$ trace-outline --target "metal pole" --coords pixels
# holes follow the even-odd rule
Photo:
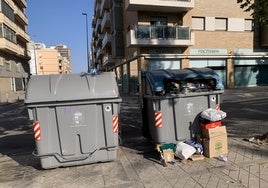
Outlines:
[[[88,68],[87,66],[87,72],[91,72],[90,71],[89,65],[90,67],[89,58],[89,52],[88,37],[88,24],[87,13],[83,13],[81,14],[86,16],[86,33],[87,47],[87,64]]]
[[[36,74],[34,75],[38,75],[37,62],[36,53],[36,49],[35,42],[33,42],[34,46],[34,54],[35,68]]]

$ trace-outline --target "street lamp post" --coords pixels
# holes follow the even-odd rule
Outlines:
[[[34,52],[34,56],[35,70],[35,75],[38,75],[37,63],[36,52],[36,46],[34,41],[33,43]]]
[[[87,47],[87,72],[90,72],[89,67],[90,66],[89,59],[89,52],[88,37],[88,22],[87,13],[82,13],[82,16],[83,14],[86,18],[86,33]]]

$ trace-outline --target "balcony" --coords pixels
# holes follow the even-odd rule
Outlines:
[[[100,15],[102,16],[106,9],[109,9],[110,3],[110,1],[108,0],[102,0],[100,7]]]
[[[105,11],[105,13],[102,20],[101,25],[101,31],[102,33],[105,28],[109,28],[110,26],[110,16],[109,12]]]
[[[24,48],[16,44],[15,44],[4,38],[0,38],[0,48],[1,50],[11,54],[13,54],[26,59],[29,59],[30,55],[29,51],[26,51],[28,50]]]
[[[104,51],[100,48],[98,48],[96,55],[96,59],[100,59],[104,53]]]
[[[96,26],[97,19],[96,16],[92,16],[92,28],[95,28]]]
[[[0,38],[0,49],[3,51],[13,54],[20,54],[21,52],[20,48],[19,47],[19,46],[12,42],[11,42],[8,40],[4,38]]]
[[[95,3],[94,13],[97,18],[99,18],[101,16],[100,13],[100,9],[101,3],[100,5],[100,0],[96,0]]]
[[[95,55],[96,56],[98,49],[97,47],[92,47],[93,55]]]
[[[147,1],[141,0],[126,0],[125,3],[125,9],[129,11],[149,11],[151,12],[152,10],[156,12],[181,12],[188,11],[193,8],[194,8],[194,0],[145,0]]]
[[[109,55],[107,52],[105,55],[104,54],[102,58],[103,66],[111,66],[115,65],[115,61],[112,57],[112,55]]]
[[[101,48],[103,37],[105,35],[101,34],[98,34],[98,35],[95,45],[96,46],[98,47],[99,45]]]
[[[19,5],[20,6],[24,8],[28,7],[27,6],[27,4],[26,0],[15,0],[15,3],[16,1]]]
[[[190,27],[180,26],[154,26],[138,25],[140,26],[135,26],[133,30],[132,28],[129,33],[127,35],[127,47],[148,46],[161,46],[176,47],[185,46],[185,47],[189,46],[194,45],[194,33],[190,31]]]
[[[96,26],[95,31],[96,29],[96,33],[100,33],[101,31],[101,27],[102,19],[97,19]]]
[[[92,39],[94,40],[97,35],[95,29],[92,29]]]
[[[20,22],[26,25],[28,25],[28,19],[24,13],[18,8],[17,7],[14,11],[16,17],[17,15],[17,19],[21,21]]]
[[[106,33],[103,38],[102,43],[102,49],[104,49],[107,45],[111,43],[111,35],[108,33]]]
[[[19,27],[17,26],[16,34],[18,37],[19,35],[21,39],[22,38],[24,41],[29,42],[30,40],[30,36],[24,31]]]
[[[15,31],[16,31],[17,27],[18,26],[7,17],[3,14],[0,14],[0,23],[5,23],[5,25],[6,25],[11,29]]]

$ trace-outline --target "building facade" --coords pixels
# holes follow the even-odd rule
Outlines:
[[[221,76],[224,81],[224,85],[228,88],[244,86],[255,86],[268,84],[268,40],[267,27],[258,27],[252,18],[250,12],[244,12],[236,1],[232,0],[213,0],[171,0],[95,0],[94,9],[94,13],[92,21],[92,40],[91,44],[93,65],[103,70],[115,71],[124,92],[135,92],[137,88],[140,71],[144,70],[167,69],[179,69],[191,67],[208,67],[213,69]]]
[[[26,15],[25,10],[27,7],[27,0],[0,0],[0,28],[1,26],[0,33],[0,102],[8,102],[15,98],[20,98],[21,94],[23,95],[28,76],[29,76],[29,66],[28,61],[30,58],[30,54],[27,48],[27,44],[30,38],[26,30],[28,23],[28,19]]]
[[[28,44],[28,48],[31,54],[31,60],[29,61],[30,65],[30,69],[31,75],[38,75],[59,74],[67,74],[71,73],[71,53],[69,47],[68,49],[66,45],[59,44],[61,45],[52,46],[48,48],[47,48],[45,44],[41,43],[37,43],[31,42]]]
[[[63,72],[68,73],[66,72],[71,73],[72,68],[71,53],[70,47],[69,49],[66,45],[62,44],[59,44],[55,46],[50,47],[56,49],[64,59],[63,70]]]

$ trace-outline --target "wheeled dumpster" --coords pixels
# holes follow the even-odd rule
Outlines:
[[[82,74],[71,74],[49,75],[35,76],[31,77],[26,90],[25,103],[27,105],[29,117],[33,122],[34,137],[36,144],[36,150],[35,154],[40,158],[42,168],[46,169],[64,166],[69,166],[86,164],[98,162],[115,160],[118,146],[118,135],[119,127],[118,118],[121,100],[118,90],[115,74],[111,72],[105,72],[96,75]]]
[[[196,135],[201,133],[199,122],[200,113],[207,108],[220,108],[221,96],[223,94],[224,90],[221,79],[212,69],[206,68],[185,68],[187,69],[173,70],[163,70],[145,71],[141,73],[142,89],[141,93],[142,109],[142,131],[143,135],[154,143],[158,144],[182,141],[194,138]]]

